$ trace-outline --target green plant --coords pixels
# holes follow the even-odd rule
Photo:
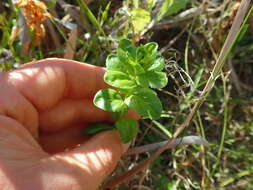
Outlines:
[[[167,85],[168,80],[165,72],[162,71],[165,65],[163,57],[158,52],[158,45],[153,42],[137,47],[128,39],[124,39],[119,42],[117,53],[109,55],[106,60],[106,66],[107,70],[104,76],[104,81],[108,84],[116,88],[101,89],[103,90],[98,91],[94,98],[94,104],[101,109],[112,113],[112,114],[116,119],[115,128],[118,129],[123,143],[126,143],[132,140],[138,132],[138,122],[134,119],[125,117],[129,109],[135,110],[142,118],[159,119],[162,111],[162,105],[156,93],[153,89],[162,88]],[[88,133],[94,133],[103,130],[111,129],[111,127],[104,124],[102,128],[100,124],[89,128]]]
[[[146,4],[140,3],[140,1],[133,0],[129,2],[133,2],[133,8],[130,8],[130,17],[131,24],[133,31],[132,31],[134,34],[141,35],[142,32],[147,28],[151,27],[166,17],[174,14],[179,13],[179,11],[185,8],[188,3],[190,3],[190,0],[164,0],[162,3],[160,8],[158,12],[151,11],[156,7],[156,4],[160,4],[155,0],[146,0]]]

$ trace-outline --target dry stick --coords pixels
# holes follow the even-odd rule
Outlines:
[[[149,158],[145,160],[131,170],[123,174],[112,180],[103,186],[103,188],[107,189],[111,189],[117,185],[118,185],[128,180],[135,174],[146,168],[163,152],[169,147],[173,146],[172,145],[173,140],[187,127],[194,116],[196,112],[202,104],[209,93],[213,87],[217,78],[218,77],[223,66],[225,60],[235,41],[238,36],[238,32],[240,29],[241,25],[243,22],[245,16],[249,9],[251,0],[242,0],[241,4],[234,21],[227,38],[220,53],[219,57],[213,69],[206,85],[200,96],[199,100],[196,102],[193,108],[190,113],[186,119],[180,126],[175,133],[170,141],[160,148]]]
[[[169,140],[161,142],[145,145],[137,147],[132,148],[128,150],[125,154],[126,155],[134,155],[149,152],[158,150],[161,147],[165,145],[170,141],[171,145],[172,146],[166,148],[174,148],[177,146],[183,146],[187,145],[196,144],[207,146],[208,146],[208,142],[204,139],[200,137],[196,136],[188,136],[181,138],[177,138],[174,140]]]

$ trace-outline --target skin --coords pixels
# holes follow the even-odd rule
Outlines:
[[[92,102],[93,97],[98,90],[109,87],[103,82],[104,68],[79,63],[74,61],[59,59],[46,59],[35,62],[26,64],[18,69],[10,72],[0,74],[0,189],[5,189],[10,190],[14,189],[27,190],[33,189],[40,190],[53,190],[58,189],[65,190],[93,190],[98,188],[103,181],[114,169],[121,156],[126,150],[128,146],[121,143],[118,133],[114,131],[103,132],[91,137],[84,135],[81,131],[90,123],[104,121],[112,122],[113,120],[109,114],[95,107]],[[134,114],[129,112],[129,117],[139,118]]]

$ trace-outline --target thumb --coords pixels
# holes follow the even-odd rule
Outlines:
[[[125,144],[122,144],[119,135],[117,131],[113,130],[114,131],[108,131],[98,134],[93,137],[87,142],[79,147],[63,154],[64,159],[71,160],[71,162],[77,165],[81,169],[80,172],[85,173],[85,182],[91,183],[90,189],[97,188],[103,181],[115,168],[122,155],[127,149],[129,145]],[[90,185],[86,183],[86,187]]]

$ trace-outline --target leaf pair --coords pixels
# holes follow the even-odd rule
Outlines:
[[[124,100],[116,90],[112,89],[105,89],[101,90],[95,95],[94,100],[94,104],[101,109],[102,109],[109,112],[117,112],[126,113],[126,111],[130,108],[134,110],[141,116],[144,118],[157,119],[159,119],[161,114],[162,109],[162,105],[159,99],[154,91],[147,88],[138,88],[133,91],[133,93],[128,96]]]

